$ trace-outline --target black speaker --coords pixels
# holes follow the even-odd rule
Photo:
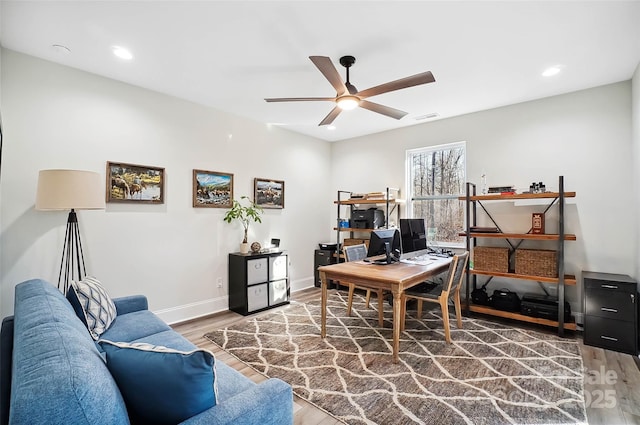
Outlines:
[[[334,250],[324,250],[316,249],[314,255],[314,285],[320,288],[321,284],[318,267],[335,263]],[[332,288],[333,281],[329,281],[329,288]]]

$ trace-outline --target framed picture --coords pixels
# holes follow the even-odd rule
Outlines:
[[[275,208],[280,209],[284,208],[285,185],[284,181],[258,178],[254,178],[254,197],[256,204],[264,208]]]
[[[233,174],[213,171],[199,170],[193,169],[193,207],[224,208],[231,208],[233,203]]]
[[[106,183],[106,202],[122,202],[164,204],[164,168],[113,162],[107,162]]]

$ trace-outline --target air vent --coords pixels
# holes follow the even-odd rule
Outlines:
[[[439,117],[439,114],[437,113],[431,113],[415,117],[415,120],[422,120],[435,118]]]

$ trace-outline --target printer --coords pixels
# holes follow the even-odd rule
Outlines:
[[[376,229],[385,226],[385,217],[383,211],[375,208],[371,208],[366,210],[353,210],[351,214],[350,222],[349,224],[351,228],[360,229]]]
[[[521,314],[528,316],[556,321],[558,320],[558,300],[556,297],[531,293],[525,293],[522,298],[521,303]],[[564,321],[567,322],[571,320],[571,311],[570,304],[565,300],[564,307]]]

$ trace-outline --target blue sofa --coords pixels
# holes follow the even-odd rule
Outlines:
[[[120,391],[106,365],[103,355],[69,302],[56,287],[43,280],[31,280],[16,285],[14,315],[3,320],[0,338],[0,418],[2,424],[61,424],[114,425],[131,423]],[[216,359],[216,371],[218,390],[217,404],[181,423],[188,424],[291,424],[293,420],[293,399],[291,386],[280,380],[272,378],[258,384]],[[131,296],[114,299],[118,316],[101,338],[113,341],[130,342],[143,342],[188,351],[197,348],[148,310],[146,296]]]

